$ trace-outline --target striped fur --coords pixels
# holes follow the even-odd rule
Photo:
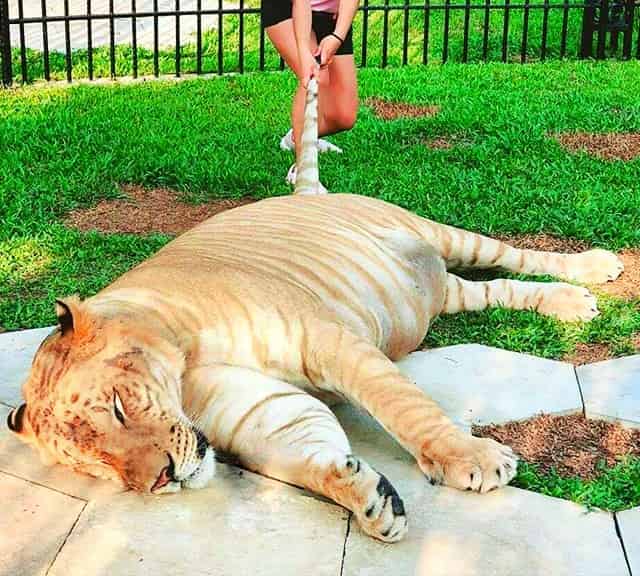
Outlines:
[[[314,77],[309,81],[306,93],[306,97],[302,138],[302,146],[300,158],[298,160],[296,183],[294,193],[306,195],[311,194],[317,194],[319,185],[318,150],[318,80]]]
[[[45,460],[65,463],[80,471],[119,480],[134,490],[161,492],[203,486],[213,474],[212,449],[203,442],[203,432],[214,447],[236,454],[245,467],[319,492],[353,511],[364,531],[384,541],[398,541],[408,530],[403,502],[387,480],[352,452],[347,437],[325,403],[346,399],[371,413],[412,455],[431,481],[484,492],[508,483],[515,473],[516,459],[507,446],[462,434],[432,400],[400,373],[393,362],[419,346],[434,316],[496,305],[537,311],[567,319],[590,319],[597,311],[593,297],[583,288],[562,283],[542,284],[501,280],[479,283],[465,281],[447,272],[451,265],[484,267],[499,266],[515,272],[546,273],[578,281],[599,282],[614,278],[622,271],[617,257],[602,250],[576,255],[521,251],[494,240],[425,220],[398,207],[370,198],[346,195],[276,197],[219,214],[181,236],[92,298],[64,300],[74,328],[52,334],[39,350],[23,390],[27,408],[9,418],[14,430],[40,450]]]

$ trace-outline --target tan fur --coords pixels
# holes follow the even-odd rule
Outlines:
[[[496,305],[532,309],[570,319],[591,318],[596,304],[585,289],[564,284],[539,284],[500,280],[483,283],[466,282],[447,273],[446,262],[482,266],[498,264],[515,271],[559,273],[579,280],[582,265],[591,279],[596,272],[587,257],[520,251],[493,240],[426,221],[393,205],[365,197],[334,195],[274,198],[220,214],[181,236],[88,301],[66,300],[74,319],[74,332],[49,336],[38,352],[24,390],[27,408],[20,436],[36,445],[46,458],[95,475],[119,479],[130,488],[147,491],[160,479],[170,453],[175,463],[176,480],[167,486],[177,490],[201,470],[195,428],[200,427],[213,445],[236,453],[248,468],[320,491],[354,511],[365,531],[386,541],[398,540],[407,529],[398,496],[379,498],[382,477],[361,460],[351,460],[349,443],[330,411],[316,399],[346,399],[367,409],[413,456],[430,479],[464,489],[488,490],[508,482],[515,472],[515,460],[509,449],[489,440],[471,438],[456,429],[440,409],[398,371],[393,362],[419,346],[435,314]],[[598,253],[597,279],[616,276],[621,268],[613,255]],[[116,391],[126,413],[123,427],[113,414]],[[364,513],[374,507],[373,521]]]

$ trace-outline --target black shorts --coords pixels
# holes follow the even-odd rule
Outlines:
[[[267,28],[281,22],[292,18],[292,4],[291,0],[262,0],[261,11],[261,20],[263,28]],[[335,31],[335,14],[324,12],[312,12],[312,28],[316,35],[318,42]],[[335,53],[339,55],[353,54],[352,28],[350,27],[349,31],[343,42]]]

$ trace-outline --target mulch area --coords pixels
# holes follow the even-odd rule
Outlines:
[[[124,186],[122,189],[128,199],[104,200],[91,208],[74,210],[68,214],[64,221],[67,226],[83,231],[97,231],[105,233],[126,233],[143,235],[151,233],[180,234],[208,218],[220,212],[250,203],[252,199],[222,199],[203,204],[192,204],[180,201],[175,191],[164,189],[146,189],[136,186]]]
[[[587,419],[581,414],[554,416],[544,414],[523,422],[513,422],[501,425],[474,426],[472,431],[475,436],[492,438],[511,447],[526,462],[537,465],[542,472],[549,472],[553,467],[559,475],[567,477],[577,476],[586,480],[594,479],[599,473],[598,464],[603,461],[609,466],[613,466],[623,456],[640,456],[640,430],[627,428],[618,423]]]
[[[640,133],[603,133],[597,134],[591,133],[579,132],[577,133],[564,133],[554,135],[554,138],[566,149],[573,152],[578,152],[583,151],[590,155],[606,160],[613,160],[630,161],[640,156]]]
[[[409,118],[430,117],[434,116],[440,111],[441,107],[436,105],[418,105],[400,102],[394,102],[388,101],[378,98],[373,97],[366,100],[365,104],[372,109],[375,115],[379,118],[385,120],[393,120],[401,118]]]

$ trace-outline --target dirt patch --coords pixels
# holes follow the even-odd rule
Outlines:
[[[65,224],[82,231],[97,231],[107,233],[118,233],[145,234],[154,233],[179,234],[217,213],[252,202],[252,199],[223,199],[204,204],[191,204],[180,201],[175,191],[164,189],[146,189],[136,186],[124,186],[122,189],[128,199],[104,200],[92,208],[75,210],[69,213],[65,219]]]
[[[425,106],[399,102],[392,102],[377,98],[368,98],[364,103],[371,108],[377,117],[384,120],[393,120],[401,118],[408,118],[431,117],[436,115],[441,110],[440,106],[434,105]]]
[[[435,150],[449,150],[455,146],[455,141],[444,137],[438,137],[433,139],[425,141],[425,145],[429,148]]]
[[[496,236],[496,238],[510,245],[520,249],[524,249],[570,253],[583,252],[591,248],[587,242],[573,238],[565,238],[543,233],[535,234],[510,235]]]
[[[477,436],[490,437],[513,448],[525,461],[537,465],[542,472],[547,472],[554,468],[560,475],[565,477],[578,476],[586,480],[595,478],[599,474],[598,465],[603,460],[607,466],[613,466],[622,457],[630,455],[640,456],[640,430],[626,428],[618,423],[586,419],[582,414],[557,416],[541,415],[523,422],[513,422],[502,425],[473,426],[473,434]]]
[[[577,132],[579,133],[567,133],[554,135],[554,138],[566,149],[573,152],[578,152],[583,151],[590,155],[606,160],[616,160],[629,161],[640,156],[640,133],[604,133],[600,134]]]
[[[608,344],[600,343],[578,343],[572,353],[563,358],[564,361],[577,365],[589,364],[606,360],[613,358],[613,353],[610,346]]]

